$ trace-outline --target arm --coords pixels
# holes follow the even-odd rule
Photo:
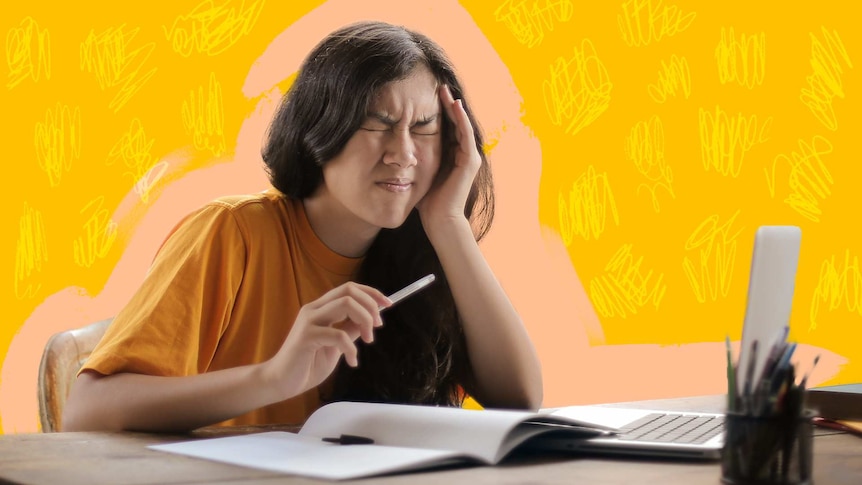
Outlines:
[[[101,430],[173,431],[188,430],[222,421],[255,409],[296,396],[318,385],[330,375],[343,354],[350,366],[357,366],[357,351],[354,341],[360,337],[367,342],[373,341],[373,328],[382,325],[378,306],[389,306],[389,300],[376,289],[350,282],[335,288],[316,300],[302,307],[290,332],[276,355],[262,363],[189,376],[169,377],[122,373],[106,376],[90,371],[83,372],[72,387],[64,412],[64,431]]]
[[[477,387],[474,397],[485,406],[496,407],[538,408],[541,404],[543,391],[541,368],[537,354],[522,322],[481,252],[476,241],[468,220],[464,217],[464,203],[482,160],[475,146],[472,126],[460,101],[455,101],[448,88],[440,88],[440,96],[445,112],[454,125],[458,144],[455,166],[447,179],[429,192],[419,205],[423,225],[444,269],[463,323],[466,340]]]

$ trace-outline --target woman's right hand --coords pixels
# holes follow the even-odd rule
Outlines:
[[[387,307],[392,304],[387,297],[374,288],[353,282],[348,282],[331,290],[316,300],[305,305],[300,309],[293,326],[282,346],[275,356],[265,363],[270,382],[278,388],[279,394],[284,399],[298,395],[322,383],[334,370],[342,354],[349,366],[358,366],[356,340],[359,336],[366,344],[374,341],[374,328],[382,325],[379,308]]]

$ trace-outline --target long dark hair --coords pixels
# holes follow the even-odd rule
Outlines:
[[[456,99],[462,98],[475,134],[475,141],[482,163],[465,206],[465,216],[469,219],[478,241],[489,231],[494,211],[493,182],[483,146],[482,132],[471,111],[454,68],[441,48],[426,36],[402,27],[379,22],[360,22],[343,27],[324,38],[305,59],[291,88],[282,101],[268,130],[263,156],[272,185],[291,199],[309,198],[323,180],[322,167],[342,150],[365,118],[373,96],[387,83],[406,78],[417,65],[426,65],[439,83],[448,85]],[[474,383],[460,319],[441,264],[422,226],[418,213],[415,208],[399,228],[381,230],[369,249],[357,275],[357,280],[388,294],[429,273],[435,273],[437,280],[431,287],[409,298],[386,312],[383,327],[376,330],[374,344],[366,345],[359,340],[359,368],[351,368],[342,362],[336,371],[331,395],[323,397],[327,400],[357,400],[450,405],[460,405],[465,391],[469,394]],[[451,122],[443,114],[442,135],[443,149],[438,181],[447,176],[454,165],[455,136]]]

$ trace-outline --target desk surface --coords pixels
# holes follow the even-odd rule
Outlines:
[[[312,479],[288,476],[149,450],[146,445],[187,440],[189,435],[159,435],[135,433],[53,433],[49,434],[21,434],[0,436],[0,483],[51,484],[173,484],[198,483],[276,485],[334,483]],[[697,485],[721,483],[719,462],[686,462],[622,458],[576,457],[559,455],[552,457],[520,456],[493,467],[461,468],[359,480],[364,483],[425,485],[445,483],[498,484],[607,484],[652,483]],[[814,484],[821,485],[862,483],[862,438],[840,433],[818,431],[814,441]],[[636,407],[722,412],[722,399],[718,396],[624,403]],[[207,432],[197,432],[194,436],[207,436]]]

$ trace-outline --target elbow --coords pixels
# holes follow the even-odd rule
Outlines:
[[[98,389],[101,376],[96,376],[89,373],[82,373],[74,383],[63,407],[62,418],[60,422],[60,431],[67,432],[96,431],[121,431],[122,426],[111,426],[111,421],[99,406],[100,399]]]

